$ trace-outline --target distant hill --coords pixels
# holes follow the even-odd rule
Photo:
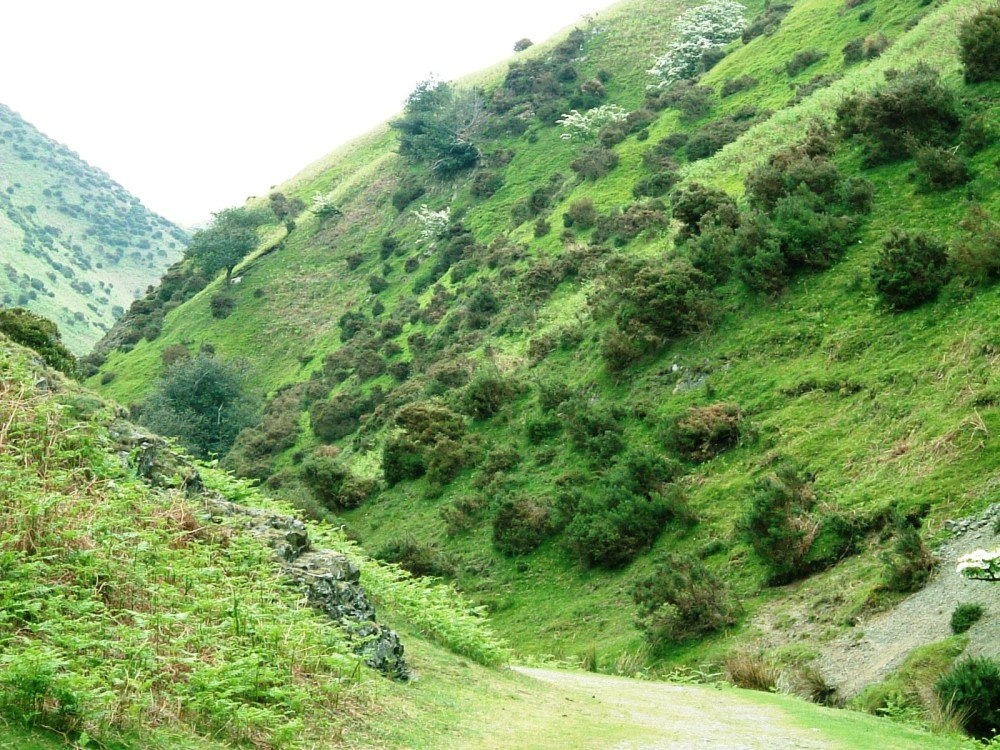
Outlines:
[[[0,302],[4,306],[23,306],[53,319],[59,326],[66,344],[77,353],[86,353],[133,301],[159,280],[169,265],[180,257],[189,237],[183,229],[146,209],[140,201],[102,171],[89,165],[71,150],[45,136],[8,107],[0,104]]]

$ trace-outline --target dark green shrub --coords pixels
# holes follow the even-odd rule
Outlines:
[[[591,198],[582,198],[572,202],[563,216],[563,220],[564,226],[568,228],[575,227],[584,230],[593,227],[597,219],[597,213]]]
[[[669,221],[665,205],[661,200],[653,199],[644,202],[630,204],[622,211],[613,211],[605,216],[599,217],[593,239],[594,243],[602,243],[614,238],[616,246],[622,246],[645,231],[667,228]]]
[[[834,564],[854,549],[859,532],[858,525],[840,515],[817,512],[816,497],[811,477],[805,476],[792,464],[783,461],[769,474],[755,482],[752,490],[750,508],[739,524],[747,539],[768,568],[768,584],[780,585]]]
[[[56,324],[46,318],[19,307],[0,310],[0,332],[15,342],[31,349],[38,353],[46,364],[64,373],[71,375],[75,372],[77,364],[74,355],[62,344],[60,332]]]
[[[950,705],[962,719],[962,725],[966,732],[977,739],[990,740],[995,736],[1000,725],[1000,664],[988,658],[970,658],[959,662],[935,683],[934,690],[942,705]]]
[[[516,384],[509,378],[494,370],[484,370],[477,373],[470,383],[466,386],[461,398],[461,407],[463,412],[477,419],[482,420],[488,419],[493,416],[505,405],[511,402],[519,390]]]
[[[678,508],[684,505],[681,489],[671,485],[662,492],[653,493],[648,496],[632,493],[621,487],[612,485],[584,496],[580,501],[573,518],[565,530],[567,542],[585,565],[606,568],[617,568],[627,564],[652,545],[670,519],[678,515]]]
[[[528,554],[540,546],[553,531],[550,512],[547,505],[529,496],[503,502],[498,509],[493,521],[493,544],[496,549],[506,555],[515,556]]]
[[[975,155],[993,143],[997,138],[996,123],[985,113],[979,113],[966,119],[962,129],[961,139],[964,150],[971,155]]]
[[[401,481],[420,478],[426,471],[426,463],[424,457],[424,452],[415,441],[404,433],[390,436],[383,447],[382,460],[383,475],[386,483],[390,488]]]
[[[397,211],[401,212],[415,200],[421,196],[426,192],[426,188],[418,178],[411,176],[406,176],[400,183],[398,187],[392,195],[391,202]]]
[[[442,506],[440,513],[441,517],[445,524],[445,531],[448,536],[453,536],[461,532],[471,529],[482,517],[488,506],[488,500],[482,495],[478,494],[458,497],[449,504]]]
[[[394,418],[395,425],[404,430],[412,441],[421,446],[430,447],[444,437],[461,443],[465,433],[465,421],[462,416],[453,412],[441,404],[434,402],[421,402],[407,404],[399,409]]]
[[[1000,221],[994,220],[991,214],[980,205],[972,205],[959,225],[962,232],[951,246],[949,259],[952,266],[958,274],[977,283],[990,283],[1000,278]]]
[[[372,274],[367,279],[367,283],[372,294],[378,294],[389,287],[389,283],[381,276]]]
[[[161,358],[164,369],[169,367],[179,361],[190,357],[190,353],[187,347],[181,344],[174,344],[164,348],[161,354]]]
[[[227,294],[217,293],[210,298],[210,308],[213,318],[219,319],[223,319],[229,316],[235,308],[236,302],[234,298]]]
[[[639,624],[650,644],[655,648],[687,640],[717,631],[735,623],[734,607],[730,604],[725,584],[698,559],[690,556],[672,555],[659,559],[651,572],[637,583],[632,594],[639,611]]]
[[[748,90],[757,85],[759,80],[749,75],[743,75],[735,78],[726,79],[722,84],[720,91],[720,95],[724,98],[731,96],[741,91]]]
[[[953,633],[957,635],[964,633],[970,629],[974,624],[980,620],[985,612],[984,606],[977,603],[965,603],[957,606],[953,611],[950,620],[950,626]]]
[[[736,140],[755,123],[755,119],[751,118],[736,117],[731,115],[713,120],[691,135],[686,146],[686,150],[689,161],[694,161],[710,157],[723,148],[727,144]]]
[[[890,550],[884,553],[881,557],[883,564],[883,577],[882,586],[889,591],[908,593],[918,590],[927,582],[933,570],[934,562],[932,555],[923,541],[916,526],[902,518],[897,523],[894,542]]]
[[[695,120],[707,114],[711,108],[714,91],[709,87],[699,85],[690,80],[679,80],[662,89],[654,89],[647,93],[646,104],[649,108],[658,111],[669,107],[679,110],[683,119],[689,121]]]
[[[944,244],[923,234],[912,234],[899,230],[893,230],[883,243],[881,251],[871,271],[871,278],[876,293],[883,304],[891,309],[899,311],[912,309],[936,298],[947,279],[947,252]]]
[[[723,190],[696,183],[689,183],[674,191],[671,197],[674,218],[683,224],[679,234],[681,240],[699,233],[702,221],[710,215],[723,225],[735,227],[739,225],[739,213],[734,199]]]
[[[374,554],[377,559],[396,564],[414,576],[453,577],[456,571],[454,563],[450,560],[448,555],[437,548],[434,544],[418,541],[413,535],[390,540]]]
[[[842,49],[843,58],[845,64],[851,64],[859,62],[864,59],[864,55],[865,37],[857,37],[846,44]]]
[[[836,115],[838,126],[844,136],[858,140],[865,153],[865,164],[869,166],[900,160],[909,156],[911,142],[932,145],[942,145],[948,142],[957,130],[961,122],[954,94],[941,83],[939,73],[922,62],[909,71],[888,73],[886,83],[870,93],[857,93],[846,98],[837,106]]]
[[[566,402],[572,398],[573,392],[569,385],[563,381],[557,380],[546,380],[538,383],[538,403],[543,412],[549,412],[557,410]]]
[[[937,191],[950,189],[968,183],[972,178],[972,173],[965,158],[949,149],[930,146],[928,147],[918,147],[915,151],[919,180],[921,189],[925,191]]]
[[[690,137],[684,132],[676,132],[660,140],[652,147],[643,151],[643,164],[652,171],[676,171],[677,165],[673,158],[679,149],[685,146]]]
[[[321,441],[328,443],[342,439],[353,432],[359,427],[361,414],[365,413],[367,404],[361,394],[355,392],[340,394],[329,400],[319,400],[310,405],[309,411],[310,417],[310,425],[313,432]]]
[[[563,417],[566,422],[572,444],[576,449],[589,455],[595,459],[609,459],[621,451],[624,445],[620,412],[614,408],[601,404],[588,404],[582,399],[574,399],[572,404],[567,403],[564,408]]]
[[[718,303],[706,277],[684,258],[670,258],[666,260],[624,260],[613,268],[610,288],[618,303],[615,317],[620,330],[628,331],[634,322],[647,327],[657,336],[667,341],[698,331],[714,319],[718,310]]]
[[[398,252],[402,249],[402,244],[400,240],[393,235],[389,234],[382,237],[380,241],[379,253],[381,260],[386,260]]]
[[[677,418],[671,427],[668,442],[669,446],[683,457],[699,462],[708,460],[736,445],[739,441],[745,418],[744,411],[736,404],[722,402],[702,407],[691,407],[684,415]]]
[[[628,326],[628,330],[622,330],[616,327],[606,330],[601,337],[601,357],[608,372],[614,375],[621,373],[627,369],[655,347],[655,337],[647,327],[640,324],[633,324]]]
[[[966,83],[976,83],[985,81],[1000,80],[1000,5],[994,4],[980,10],[962,24],[959,33],[960,54],[964,67],[964,75]]]
[[[665,194],[671,190],[679,178],[677,172],[673,170],[664,170],[657,173],[649,177],[640,179],[633,187],[633,196],[637,198],[644,197],[658,197]]]
[[[378,485],[376,481],[359,477],[342,465],[335,457],[323,454],[314,454],[303,461],[299,469],[299,475],[302,481],[320,503],[331,510],[341,510],[357,508],[377,491]]]
[[[785,68],[787,75],[791,77],[798,75],[801,71],[822,60],[827,56],[826,52],[816,49],[807,49],[795,53],[792,58],[786,63]]]
[[[563,427],[562,423],[558,418],[549,416],[541,416],[537,417],[528,418],[525,423],[526,436],[530,444],[536,445],[546,441],[561,433]]]
[[[345,262],[348,270],[351,271],[355,270],[365,261],[365,256],[359,252],[352,252],[345,256]]]
[[[486,170],[477,172],[472,182],[471,191],[474,196],[480,199],[487,199],[491,197],[504,185],[504,177],[495,171]]]
[[[451,482],[472,462],[474,454],[473,446],[466,442],[460,442],[446,437],[437,441],[430,449],[425,452],[426,466],[426,473],[428,481],[439,487],[443,487]]]
[[[107,385],[114,381],[117,377],[117,373],[113,371],[105,371],[100,378],[100,383],[103,385]]]
[[[788,14],[792,7],[791,3],[779,2],[772,2],[766,4],[762,12],[748,24],[742,33],[742,40],[745,45],[758,36],[773,34],[778,28],[784,16]]]
[[[715,285],[723,283],[729,278],[733,264],[733,248],[735,241],[735,229],[717,221],[711,215],[701,222],[699,233],[688,239],[684,245],[684,255],[693,267],[705,275]]]
[[[571,168],[581,179],[595,181],[608,174],[619,164],[619,157],[617,153],[603,147],[592,147],[584,152],[570,164]]]

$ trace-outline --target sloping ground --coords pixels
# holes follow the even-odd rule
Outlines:
[[[108,331],[115,319],[181,256],[188,234],[173,223],[147,210],[141,202],[103,172],[85,163],[76,153],[46,137],[9,108],[0,104],[0,305],[26,307],[57,322],[68,348],[81,355]]]
[[[844,696],[851,697],[867,686],[881,681],[901,666],[909,653],[915,648],[951,637],[950,618],[957,605],[978,602],[984,609],[983,617],[968,631],[969,642],[964,653],[970,656],[1000,657],[1000,587],[985,582],[968,580],[956,571],[956,560],[975,549],[993,549],[1000,545],[1000,536],[994,530],[994,523],[1000,516],[1000,505],[995,505],[979,517],[954,524],[958,534],[937,550],[937,569],[925,587],[888,611],[861,620],[848,632],[822,647],[816,665]]]

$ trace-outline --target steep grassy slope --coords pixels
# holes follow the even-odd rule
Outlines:
[[[738,643],[753,643],[755,616],[788,633],[787,663],[803,664],[815,653],[811,639],[831,637],[900,595],[885,564],[916,524],[926,542],[941,538],[945,518],[977,511],[995,499],[999,289],[958,274],[934,302],[896,314],[880,303],[871,274],[890,229],[922,230],[957,248],[971,235],[958,225],[973,203],[1000,212],[995,137],[974,153],[957,132],[947,146],[966,155],[974,178],[957,188],[924,192],[912,158],[866,168],[858,143],[830,137],[832,163],[843,179],[862,178],[872,183],[872,208],[822,271],[799,269],[769,293],[754,292],[739,277],[741,263],[728,258],[706,301],[691,287],[692,311],[708,308],[707,321],[671,326],[691,310],[662,311],[672,283],[654,275],[675,257],[696,258],[697,241],[681,242],[683,216],[675,197],[669,226],[662,206],[635,199],[636,183],[673,170],[647,154],[674,133],[702,140],[710,123],[750,129],[712,156],[694,161],[690,141],[673,155],[682,190],[697,182],[723,187],[751,217],[743,182],[752,169],[806,136],[815,120],[830,122],[845,95],[885,88],[889,70],[931,64],[959,101],[963,116],[997,127],[997,85],[962,83],[955,34],[973,6],[969,2],[867,4],[798,0],[772,32],[730,44],[729,54],[701,77],[708,109],[646,100],[649,60],[670,45],[672,20],[689,6],[633,0],[600,15],[560,58],[561,40],[531,48],[523,59],[554,62],[564,79],[550,101],[502,104],[512,91],[502,69],[477,77],[494,109],[478,169],[435,178],[430,166],[392,153],[398,134],[386,128],[350,145],[280,188],[291,197],[329,196],[343,212],[332,221],[304,212],[236,270],[242,283],[224,290],[221,280],[167,314],[162,336],[110,356],[102,369],[117,376],[103,391],[124,403],[137,404],[154,389],[166,347],[211,345],[220,356],[250,358],[255,388],[273,398],[262,428],[237,445],[229,464],[317,514],[336,512],[369,549],[422,571],[450,577],[491,611],[495,623],[524,653],[567,657],[628,674],[662,658],[668,663],[718,662]],[[653,650],[638,627],[633,591],[667,553],[703,563],[731,602],[722,636],[665,639]],[[634,111],[650,101],[649,122],[611,146],[619,164],[599,179],[576,178],[573,165],[588,149],[552,123],[574,105],[573,90],[600,80],[606,102]],[[772,490],[799,502],[783,548],[796,570],[776,569],[747,532],[754,503]],[[737,413],[738,429],[706,449],[685,447],[682,427]],[[427,237],[415,212],[421,205],[450,214],[446,230]],[[344,491],[345,478],[382,480],[380,491],[362,497]],[[846,63],[843,48],[854,39],[886,50]],[[586,198],[592,201],[597,227],[564,219]],[[221,292],[236,300],[231,316],[213,319],[210,299]],[[633,533],[627,522],[644,514],[655,517]]]
[[[32,354],[0,336],[0,600],[3,604],[0,622],[0,746],[31,747],[21,731],[5,725],[53,729],[77,747],[182,747],[187,748],[336,746],[359,727],[357,716],[376,711],[373,681],[385,679],[366,670],[341,627],[308,606],[281,575],[269,549],[237,520],[208,521],[205,503],[217,498],[267,506],[265,498],[223,473],[202,467],[200,480],[192,464],[122,420],[120,410],[40,366]],[[370,562],[337,531],[317,526],[309,534],[314,545],[341,550],[360,565],[368,592],[418,639],[424,636],[484,664],[502,660],[504,651],[478,616],[455,598],[455,592],[415,581],[395,569]],[[37,747],[49,747],[40,735]]]
[[[169,221],[148,211],[138,200],[104,173],[81,160],[74,152],[44,136],[12,110],[0,104],[0,259],[5,271],[0,276],[0,300],[4,306],[24,306],[58,323],[68,347],[82,355],[108,331],[115,319],[180,257],[188,235]]]

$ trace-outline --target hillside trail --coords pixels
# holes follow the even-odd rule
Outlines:
[[[821,736],[818,729],[806,727],[778,707],[762,705],[731,692],[703,686],[692,686],[642,681],[588,673],[517,667],[516,671],[531,678],[558,687],[562,693],[578,696],[566,699],[565,712],[575,712],[592,720],[597,713],[626,730],[622,733],[627,738],[586,746],[610,750],[703,750],[715,748],[733,750],[839,749],[844,747]],[[556,737],[550,737],[552,750],[563,749]],[[577,744],[565,745],[566,750],[580,748]]]

